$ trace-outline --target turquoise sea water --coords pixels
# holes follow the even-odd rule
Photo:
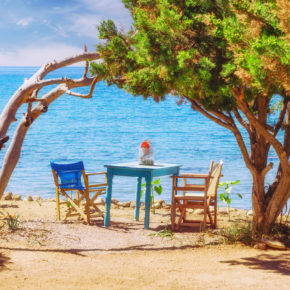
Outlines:
[[[54,185],[49,164],[49,160],[68,161],[83,160],[87,171],[102,171],[105,164],[133,161],[138,159],[138,148],[144,139],[150,139],[154,148],[155,161],[169,163],[182,164],[181,172],[207,173],[209,165],[211,160],[224,160],[223,176],[222,181],[235,180],[242,180],[233,190],[242,194],[244,199],[233,197],[232,206],[240,208],[251,208],[251,177],[243,161],[241,154],[234,137],[228,130],[221,127],[210,121],[199,113],[192,110],[189,104],[176,105],[177,99],[169,96],[164,102],[157,103],[149,99],[145,101],[140,97],[135,97],[113,86],[109,87],[104,83],[99,83],[96,87],[92,99],[86,100],[64,95],[49,106],[48,112],[39,117],[31,127],[25,139],[20,160],[10,180],[7,190],[24,195],[28,194],[49,197],[54,197]],[[38,69],[34,67],[0,67],[0,107],[1,111],[16,89]],[[135,178],[114,177],[113,192],[113,197],[122,200],[131,200],[135,199],[136,182]],[[82,73],[82,68],[66,68],[50,75],[54,77],[65,76],[72,77],[80,77]],[[161,180],[164,190],[161,197],[167,201],[171,200],[171,180],[164,176]],[[20,119],[27,108],[25,104],[16,117]],[[1,165],[5,150],[1,150],[0,155]],[[269,180],[273,178],[274,170],[269,175]],[[88,89],[79,89],[84,94]],[[7,133],[12,138],[12,129]],[[271,161],[278,162],[273,155]],[[14,124],[11,129],[16,128]]]

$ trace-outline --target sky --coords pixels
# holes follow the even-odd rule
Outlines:
[[[50,61],[62,59],[74,55],[83,51],[84,44],[86,44],[89,51],[95,50],[94,45],[98,42],[96,26],[100,23],[101,20],[110,19],[114,20],[117,26],[122,28],[127,31],[130,27],[131,19],[128,10],[124,8],[121,0],[0,0],[0,66],[40,66]]]

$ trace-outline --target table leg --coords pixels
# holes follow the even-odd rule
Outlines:
[[[139,215],[140,203],[141,189],[141,185],[142,177],[138,177],[137,182],[137,187],[136,198],[135,215],[135,220],[138,221],[139,219]]]
[[[172,196],[171,207],[171,224],[173,225],[175,222],[176,210],[175,208],[173,212],[173,198]],[[178,176],[180,172],[180,168],[178,167],[176,173],[172,175],[174,175]],[[178,178],[176,178],[176,182],[175,186],[179,185],[178,184]],[[174,183],[174,179],[171,180],[173,180],[172,187],[172,191],[173,191]],[[176,194],[176,192],[172,192],[174,193],[172,194]]]
[[[112,171],[111,169],[107,169],[107,182],[106,199],[106,207],[105,211],[104,226],[107,227],[110,225],[110,208],[111,204],[112,186],[112,182],[113,176]]]
[[[145,203],[145,216],[144,225],[144,229],[149,229],[150,211],[151,193],[151,186],[152,178],[151,174],[145,177],[146,183]]]

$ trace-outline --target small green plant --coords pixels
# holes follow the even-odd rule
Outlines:
[[[5,219],[4,217],[5,222],[9,229],[13,230],[11,231],[18,230],[19,228],[20,223],[19,219],[19,215],[18,214],[12,215],[11,215],[8,213],[7,212]]]
[[[230,191],[232,191],[232,187],[240,182],[240,180],[235,180],[237,181],[228,181],[221,183],[219,183],[218,187],[222,189],[225,192],[220,193],[220,200],[227,205],[228,214],[228,218],[230,221],[230,205],[232,200],[231,195],[234,194]],[[236,193],[237,196],[242,199],[243,198],[241,194],[240,193]]]
[[[226,238],[226,242],[230,244],[233,244],[237,242],[241,242],[247,245],[252,245],[255,240],[253,234],[252,228],[252,224],[251,222],[243,223],[236,221],[232,226],[228,227],[223,230],[222,235]]]
[[[168,238],[173,239],[174,237],[174,233],[170,230],[169,230],[167,226],[162,230],[157,232],[158,233],[149,234],[149,236],[154,237],[161,237],[162,239],[164,238]]]
[[[151,206],[154,202],[154,192],[160,196],[162,193],[163,189],[160,183],[160,178],[157,179],[151,182]],[[141,191],[141,199],[146,189],[146,182],[142,184]],[[152,213],[155,213],[155,209],[153,207],[152,209]]]

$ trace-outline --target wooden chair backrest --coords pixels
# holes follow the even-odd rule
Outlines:
[[[219,180],[221,176],[221,172],[223,164],[223,160],[222,162],[221,160],[219,164],[213,161],[211,163],[210,169],[210,173],[211,179],[210,177],[209,184],[207,194],[207,196],[211,196],[214,197],[217,195],[217,191]]]

